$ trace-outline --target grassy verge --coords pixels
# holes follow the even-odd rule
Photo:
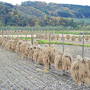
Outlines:
[[[79,46],[83,46],[82,44],[76,43],[63,42],[65,43],[62,42],[54,41],[49,42],[48,40],[37,40],[39,44],[59,44],[63,45],[61,44],[68,45]],[[25,40],[31,40],[31,38],[29,37],[19,37],[20,39]],[[90,44],[85,44],[84,46],[86,47],[90,47]]]
[[[84,31],[85,35],[90,35],[90,31],[89,30],[87,31],[74,30],[41,30],[43,31],[38,30],[34,30],[33,32],[29,30],[28,29],[26,33],[21,32],[23,33],[17,32],[19,33],[13,33],[15,34],[11,33],[14,35],[30,35],[31,33],[35,34],[36,33],[43,33],[43,34],[47,32],[47,33],[51,33],[49,32],[57,34],[63,34],[61,33],[66,34],[67,34],[80,35],[82,31],[83,33]]]
[[[31,40],[31,38],[29,37],[19,37],[20,39],[25,40]]]
[[[55,31],[56,34],[63,34],[61,33],[65,34],[69,34],[80,35],[82,33],[80,32],[84,32],[86,35],[90,35],[90,31],[59,31]]]
[[[59,44],[63,45],[61,44],[68,45],[79,46],[83,46],[82,44],[73,43],[63,42],[65,43],[61,42],[53,41],[49,42],[48,40],[37,40],[39,44]],[[90,44],[86,44],[84,45],[86,47],[90,47]]]

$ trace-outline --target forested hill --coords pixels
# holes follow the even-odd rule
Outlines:
[[[25,1],[27,2],[22,2],[22,4],[20,5],[13,5],[8,3],[2,2],[0,2],[0,26],[6,25],[19,26],[33,26],[37,25],[44,26],[50,25],[51,26],[58,26],[60,25],[65,26],[69,26],[76,27],[78,25],[83,23],[84,22],[80,22],[78,23],[73,21],[75,20],[71,18],[75,18],[79,19],[86,18],[90,18],[90,6],[82,6],[78,5],[64,4],[47,3],[43,2],[31,1]]]
[[[23,2],[21,6],[28,7],[26,6],[31,7],[32,7],[36,9],[36,10],[40,10],[41,12],[51,16],[68,17],[79,18],[90,18],[90,6],[84,6],[78,5],[66,4],[62,4],[48,3],[48,4],[44,2],[36,2],[38,1],[33,2],[27,1],[28,2]]]

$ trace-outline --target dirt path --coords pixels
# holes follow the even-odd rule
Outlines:
[[[76,85],[74,81],[68,76],[61,76],[59,70],[58,72],[54,70],[54,69],[53,67],[49,73],[45,73],[36,71],[36,65],[32,62],[30,60],[20,59],[20,57],[15,53],[8,51],[5,50],[0,47],[0,90],[83,90],[81,89],[86,90],[90,90],[90,88],[88,87],[83,87],[83,88]],[[38,66],[41,68],[42,68],[42,66]]]

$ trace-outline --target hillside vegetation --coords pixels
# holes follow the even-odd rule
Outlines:
[[[27,2],[22,2],[22,4],[20,5],[13,5],[8,3],[2,2],[0,2],[0,26],[61,26],[75,28],[79,28],[83,26],[84,25],[90,25],[90,6],[73,5],[69,4],[61,4],[49,3],[33,1],[25,1]]]

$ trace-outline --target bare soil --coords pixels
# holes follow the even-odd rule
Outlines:
[[[18,54],[14,53],[15,52],[8,51],[4,49],[1,46],[0,48],[0,90],[90,90],[90,87],[82,86],[82,87],[77,85],[72,79],[70,76],[63,75],[62,76],[60,71],[57,71],[52,67],[49,73],[39,72],[35,69],[37,69],[36,64],[29,59],[21,59]],[[65,46],[65,50],[69,52],[74,56],[78,55],[76,54],[81,54],[81,47]],[[85,55],[86,56],[90,57],[90,48],[86,48]],[[42,66],[39,66],[37,67],[42,69]],[[59,45],[60,49],[62,49],[61,45],[60,47]]]

